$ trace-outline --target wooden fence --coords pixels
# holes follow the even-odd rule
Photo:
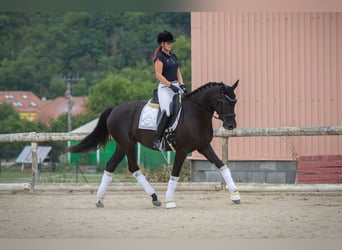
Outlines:
[[[226,130],[223,128],[214,129],[214,137],[221,137],[226,139],[222,141],[222,159],[224,162],[228,162],[228,146],[230,137],[248,137],[271,136],[313,136],[336,135],[342,135],[342,126],[314,126],[310,127],[288,127],[266,128],[239,128],[232,130]]]
[[[224,162],[228,162],[228,153],[229,137],[246,137],[269,136],[315,136],[338,135],[342,135],[342,126],[317,126],[315,127],[289,127],[267,128],[237,128],[233,130],[226,130],[223,128],[214,129],[214,137],[220,137],[225,138],[222,142],[222,159]],[[38,142],[55,141],[59,141],[80,140],[85,137],[88,133],[40,133],[32,132],[30,133],[0,134],[0,143],[9,142],[31,142],[32,152],[32,187],[33,189],[38,181],[38,159],[37,154]]]

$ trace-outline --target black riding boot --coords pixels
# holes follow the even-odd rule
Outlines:
[[[166,111],[162,112],[158,121],[157,129],[155,137],[154,136],[153,148],[158,149],[162,148],[161,147],[161,142],[162,136],[167,125],[169,121],[170,117],[166,115]]]

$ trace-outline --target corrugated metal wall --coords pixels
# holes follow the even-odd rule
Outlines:
[[[192,72],[192,85],[193,89],[209,81],[223,81],[230,84],[240,78],[240,84],[237,90],[238,101],[236,110],[238,127],[314,126],[342,125],[342,13],[256,12],[196,12],[191,14]],[[342,154],[342,136],[326,136],[324,137],[288,137],[230,138],[229,157],[232,160],[290,160],[295,158],[299,155]],[[214,139],[213,144],[217,153],[221,154],[221,139]],[[214,127],[220,127],[222,122],[214,121]],[[193,157],[199,157],[195,152]]]

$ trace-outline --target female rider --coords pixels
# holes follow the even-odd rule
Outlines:
[[[164,31],[159,33],[157,38],[157,42],[159,46],[155,51],[153,57],[155,73],[156,78],[159,82],[158,89],[158,96],[161,114],[158,120],[156,134],[154,139],[153,146],[156,149],[161,149],[161,138],[170,118],[170,105],[172,102],[174,95],[180,91],[184,93],[187,92],[185,87],[180,69],[177,58],[175,54],[171,52],[173,44],[175,41],[171,32]]]

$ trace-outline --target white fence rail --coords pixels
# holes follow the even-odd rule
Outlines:
[[[222,143],[222,151],[223,153],[222,157],[224,162],[228,162],[228,143],[229,137],[245,137],[268,136],[315,136],[338,135],[342,135],[342,126],[318,126],[314,127],[289,127],[267,128],[237,128],[233,130],[226,130],[222,128],[214,129],[214,136],[225,138]],[[38,181],[38,161],[37,154],[38,142],[55,141],[59,141],[80,140],[85,137],[88,133],[40,133],[32,132],[30,133],[0,134],[0,143],[11,142],[31,142],[32,152],[32,188],[34,188]]]
[[[312,127],[289,127],[267,128],[239,128],[232,130],[226,130],[222,128],[214,129],[214,136],[219,137],[241,137],[264,136],[309,136],[332,135],[342,135],[342,126],[316,126]]]
[[[7,142],[37,142],[56,141],[64,141],[75,140],[79,140],[85,137],[88,133],[41,133],[32,132],[28,133],[22,133],[4,134],[0,134],[0,143]]]
[[[228,149],[229,137],[249,137],[272,136],[315,136],[338,135],[342,135],[342,126],[313,126],[309,127],[288,127],[266,128],[239,128],[232,130],[226,130],[223,128],[214,129],[214,136],[218,137],[227,138],[222,141],[222,158],[223,162],[228,162]]]

